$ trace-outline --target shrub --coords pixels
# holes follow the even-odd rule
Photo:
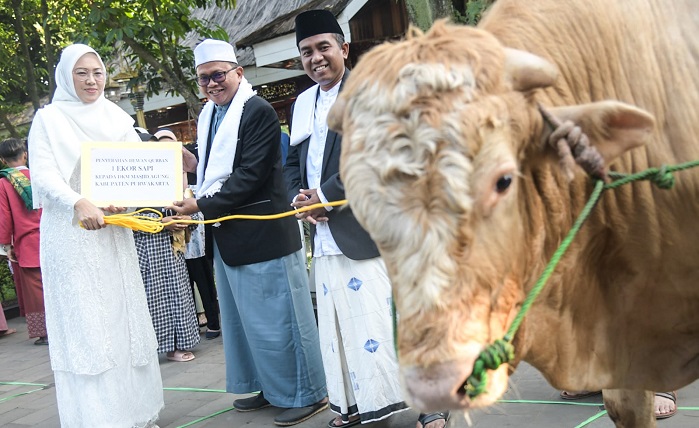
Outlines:
[[[2,304],[2,306],[7,306],[15,302],[17,298],[15,290],[14,283],[13,279],[6,260],[4,258],[0,263],[0,301]]]

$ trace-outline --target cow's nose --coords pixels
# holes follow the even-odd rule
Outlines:
[[[470,406],[470,399],[464,394],[463,385],[465,380],[471,374],[472,365],[465,362],[449,361],[426,367],[407,367],[402,370],[403,379],[407,394],[406,399],[412,407],[422,412],[429,412],[452,409],[466,408]]]
[[[471,401],[465,393],[464,384],[467,378],[471,375],[475,361],[483,348],[480,344],[472,343],[462,348],[458,359],[449,360],[426,366],[403,366],[401,372],[407,395],[406,399],[411,406],[422,412],[430,412],[451,409],[462,409],[471,407]]]

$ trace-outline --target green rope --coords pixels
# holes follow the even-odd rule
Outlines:
[[[42,391],[48,389],[54,385],[52,384],[43,384],[23,382],[10,382],[0,381],[0,385],[17,386],[38,386],[39,388],[19,393],[6,397],[0,398],[0,403],[19,397],[30,394],[35,392]]]
[[[466,382],[465,388],[468,395],[472,399],[484,392],[487,384],[487,375],[486,368],[492,370],[497,369],[500,365],[511,361],[514,357],[514,348],[512,340],[533,302],[543,289],[558,263],[570,245],[597,202],[605,186],[603,181],[597,180],[591,196],[572,228],[558,248],[545,268],[542,274],[526,298],[507,332],[503,338],[488,346],[479,356],[474,364],[474,369]],[[487,364],[495,359],[499,364],[489,367]]]
[[[0,385],[24,386],[38,386],[45,387],[50,386],[47,384],[30,383],[24,382],[12,382],[0,381]]]
[[[164,387],[163,390],[166,391],[190,392],[200,392],[221,393],[225,393],[228,391],[224,390],[206,389],[198,388],[176,387]]]
[[[396,359],[398,359],[398,341],[397,322],[397,318],[395,302],[395,296],[392,296],[391,301],[391,310],[392,320],[393,336],[394,350],[396,355]]]
[[[508,399],[501,399],[496,401],[497,403],[506,404],[529,404],[552,405],[564,405],[569,406],[592,407],[598,407],[603,406],[603,403],[598,402],[594,403],[581,402],[571,401],[564,401],[542,400],[532,400],[520,399],[516,400]]]
[[[177,428],[185,428],[196,424],[212,418],[219,415],[235,409],[235,407],[231,407],[224,409],[209,415],[199,418],[188,423],[183,425],[178,426]]]
[[[38,391],[42,391],[46,389],[45,387],[41,387],[43,388],[39,388],[24,392],[15,394],[7,397],[1,398],[0,399],[0,403],[19,397],[33,393]]]
[[[508,363],[514,359],[514,348],[512,341],[524,318],[534,301],[543,289],[554,270],[600,198],[604,190],[617,188],[625,184],[640,180],[649,180],[662,189],[669,189],[673,187],[676,178],[671,173],[699,166],[699,160],[671,166],[663,166],[659,168],[650,168],[639,173],[631,174],[624,174],[610,171],[607,175],[615,181],[606,184],[601,180],[596,180],[591,196],[571,228],[545,268],[542,274],[526,297],[514,320],[503,338],[496,341],[481,352],[475,362],[472,373],[466,381],[464,386],[466,394],[472,399],[486,391],[487,381],[487,370],[495,370],[502,364]]]
[[[580,424],[575,427],[576,428],[581,428],[586,426],[598,419],[606,415],[608,411],[604,410],[599,412],[595,415],[589,418]]]
[[[675,180],[673,172],[681,171],[699,166],[699,161],[692,161],[670,166],[662,166],[659,168],[650,168],[641,172],[633,174],[627,174],[610,171],[607,175],[615,181],[605,185],[605,189],[609,189],[616,188],[634,181],[643,180],[649,180],[662,189],[669,189],[673,187]]]

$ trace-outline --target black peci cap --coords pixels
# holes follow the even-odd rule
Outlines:
[[[344,34],[334,15],[329,10],[309,10],[296,16],[295,21],[297,47],[303,39],[320,34],[328,33],[341,34],[344,38]]]

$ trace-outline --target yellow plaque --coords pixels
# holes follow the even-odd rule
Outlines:
[[[97,142],[83,143],[81,163],[81,195],[99,207],[105,207],[110,205],[128,207],[160,207],[170,205],[175,201],[182,199],[183,187],[182,146],[180,142]]]

